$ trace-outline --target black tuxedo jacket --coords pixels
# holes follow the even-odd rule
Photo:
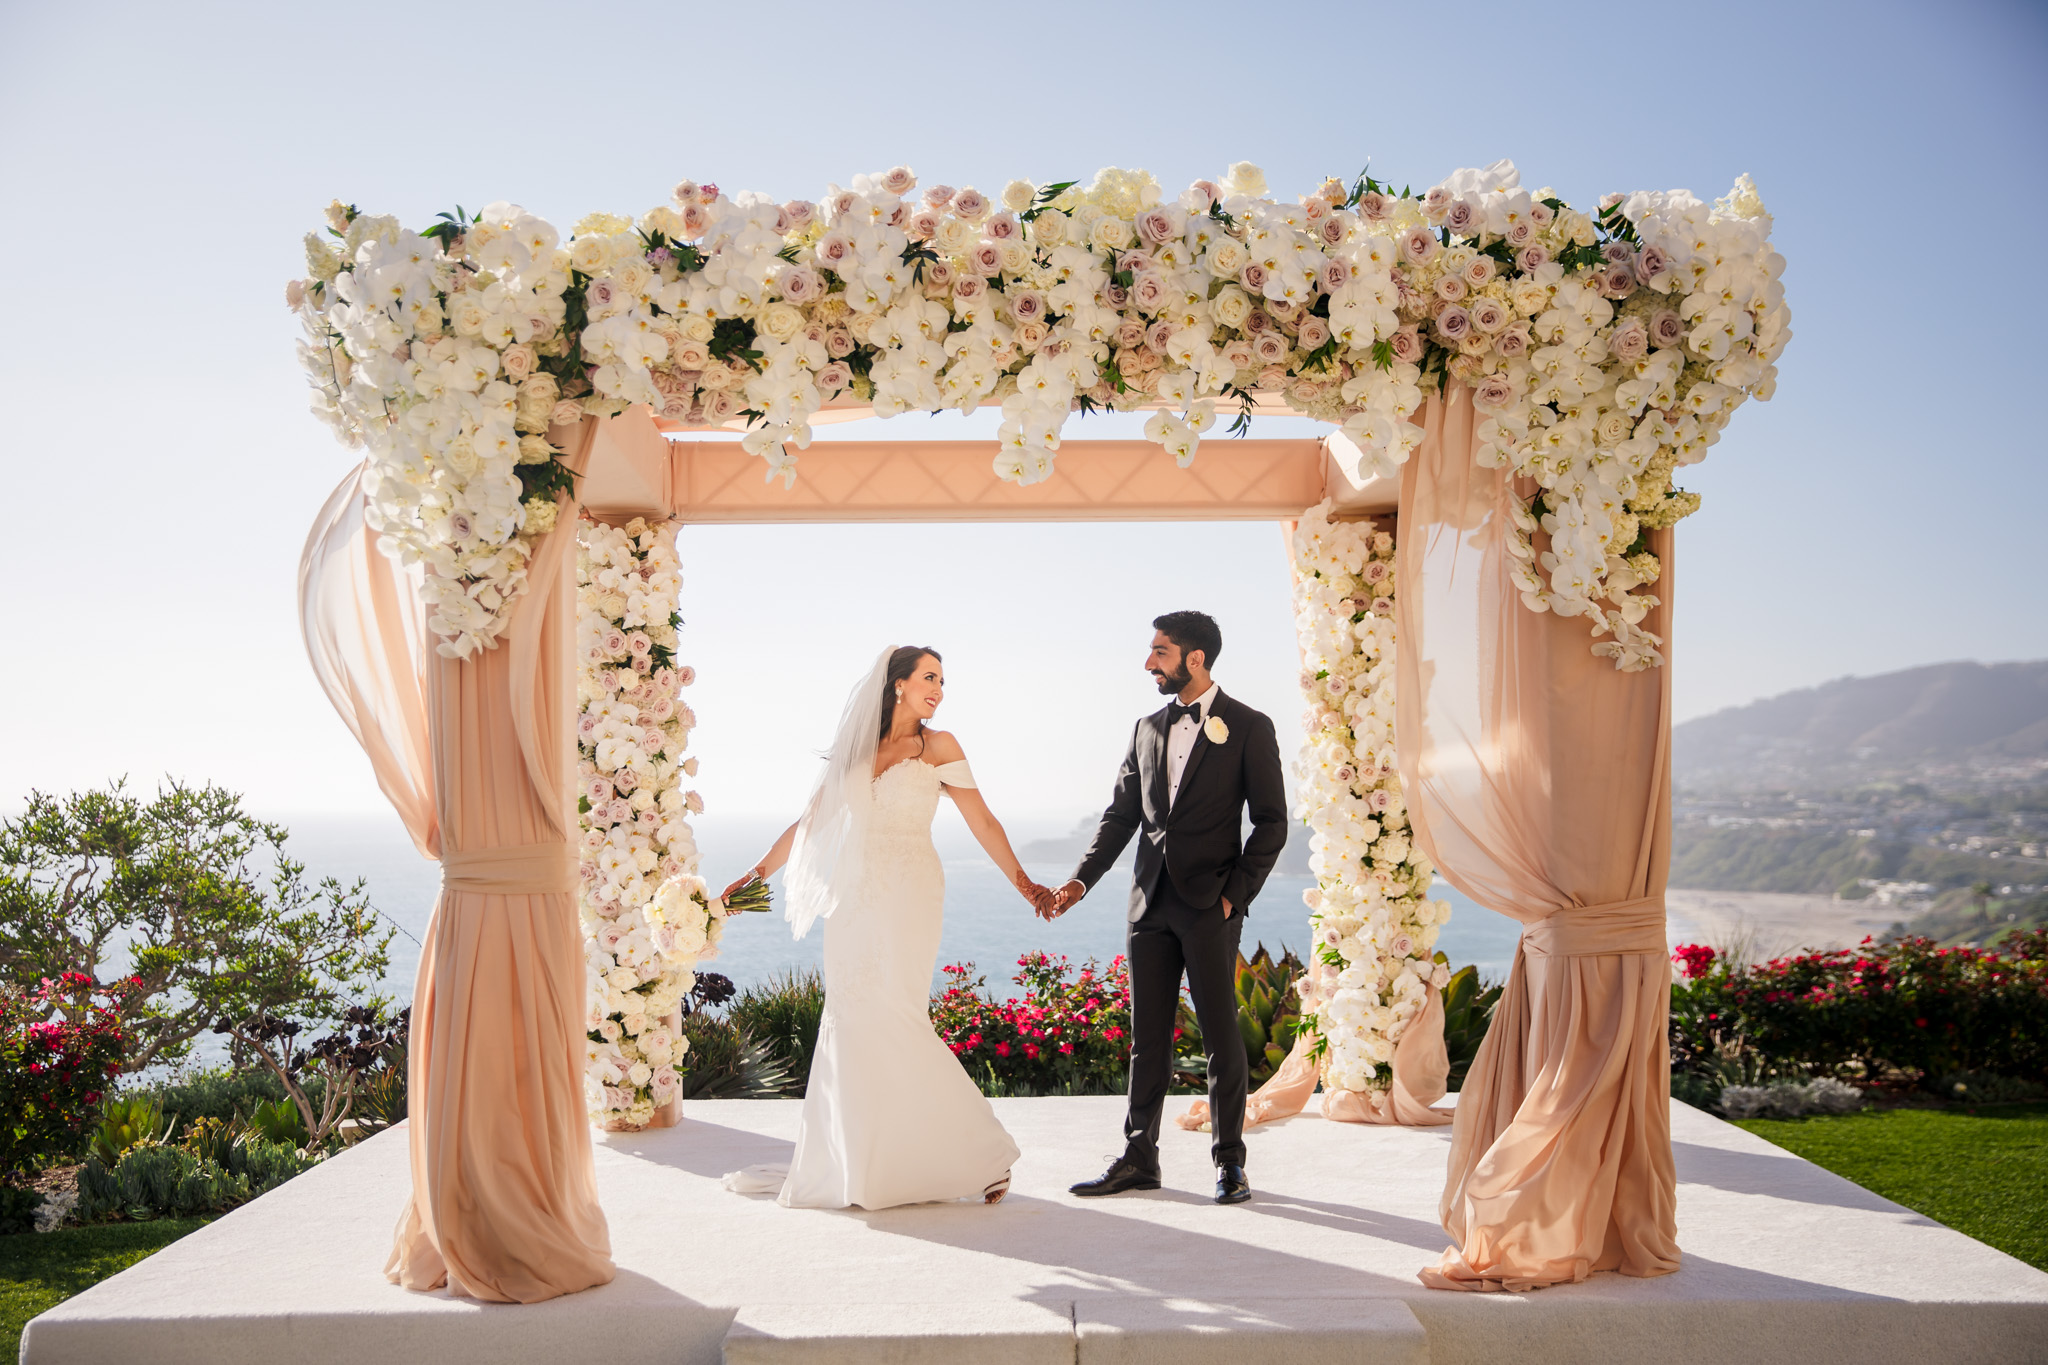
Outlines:
[[[1139,721],[1118,774],[1112,799],[1073,878],[1091,890],[1135,835],[1139,838],[1128,918],[1140,919],[1164,875],[1189,906],[1208,909],[1227,896],[1237,913],[1246,910],[1264,884],[1286,842],[1286,800],[1274,725],[1268,717],[1218,691],[1187,761],[1177,797],[1169,804],[1170,781],[1167,760],[1169,706]],[[1220,718],[1229,733],[1219,745],[1207,736],[1207,719]],[[1248,807],[1252,825],[1250,839],[1242,839],[1242,815]]]

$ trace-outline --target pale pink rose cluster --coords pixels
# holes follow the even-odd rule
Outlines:
[[[584,523],[578,555],[578,842],[592,1032],[586,1077],[592,1118],[598,1124],[645,1123],[656,1107],[677,1097],[684,1041],[665,1025],[694,982],[693,964],[715,954],[719,926],[708,914],[688,818],[703,802],[682,784],[697,768],[685,750],[696,719],[677,693],[695,681],[695,670],[672,662],[677,641],[672,623],[680,586],[671,528],[636,520],[622,527]]]

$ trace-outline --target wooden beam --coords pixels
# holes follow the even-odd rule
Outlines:
[[[1326,456],[1318,439],[1205,439],[1191,467],[1181,470],[1159,446],[1144,440],[1069,440],[1061,445],[1052,478],[1026,488],[1002,481],[993,471],[994,441],[816,441],[800,453],[794,487],[764,480],[766,464],[733,442],[672,441],[670,485],[675,516],[695,523],[1164,520],[1280,520],[1296,516],[1323,498]]]

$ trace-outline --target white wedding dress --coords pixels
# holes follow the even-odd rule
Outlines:
[[[942,785],[975,786],[965,761],[938,766],[911,757],[874,778],[857,885],[825,922],[825,1002],[791,1167],[758,1166],[726,1177],[727,1188],[754,1193],[780,1187],[778,1202],[787,1207],[879,1209],[914,1203],[980,1196],[1007,1173],[1020,1153],[988,1102],[932,1027],[929,1012],[930,987],[943,925],[944,875],[930,832]]]

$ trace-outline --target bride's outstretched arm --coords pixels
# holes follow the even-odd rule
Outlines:
[[[728,898],[745,885],[756,878],[766,878],[785,865],[791,850],[798,825],[793,822],[778,838],[765,856],[724,890],[723,896]]]
[[[991,859],[1042,917],[1052,901],[1052,892],[1031,879],[1022,867],[1001,824],[993,814],[978,788],[972,785],[956,785],[949,782],[943,789],[953,800],[970,830]],[[931,753],[942,769],[953,762],[965,763],[965,754],[951,734],[935,732],[931,738]]]

